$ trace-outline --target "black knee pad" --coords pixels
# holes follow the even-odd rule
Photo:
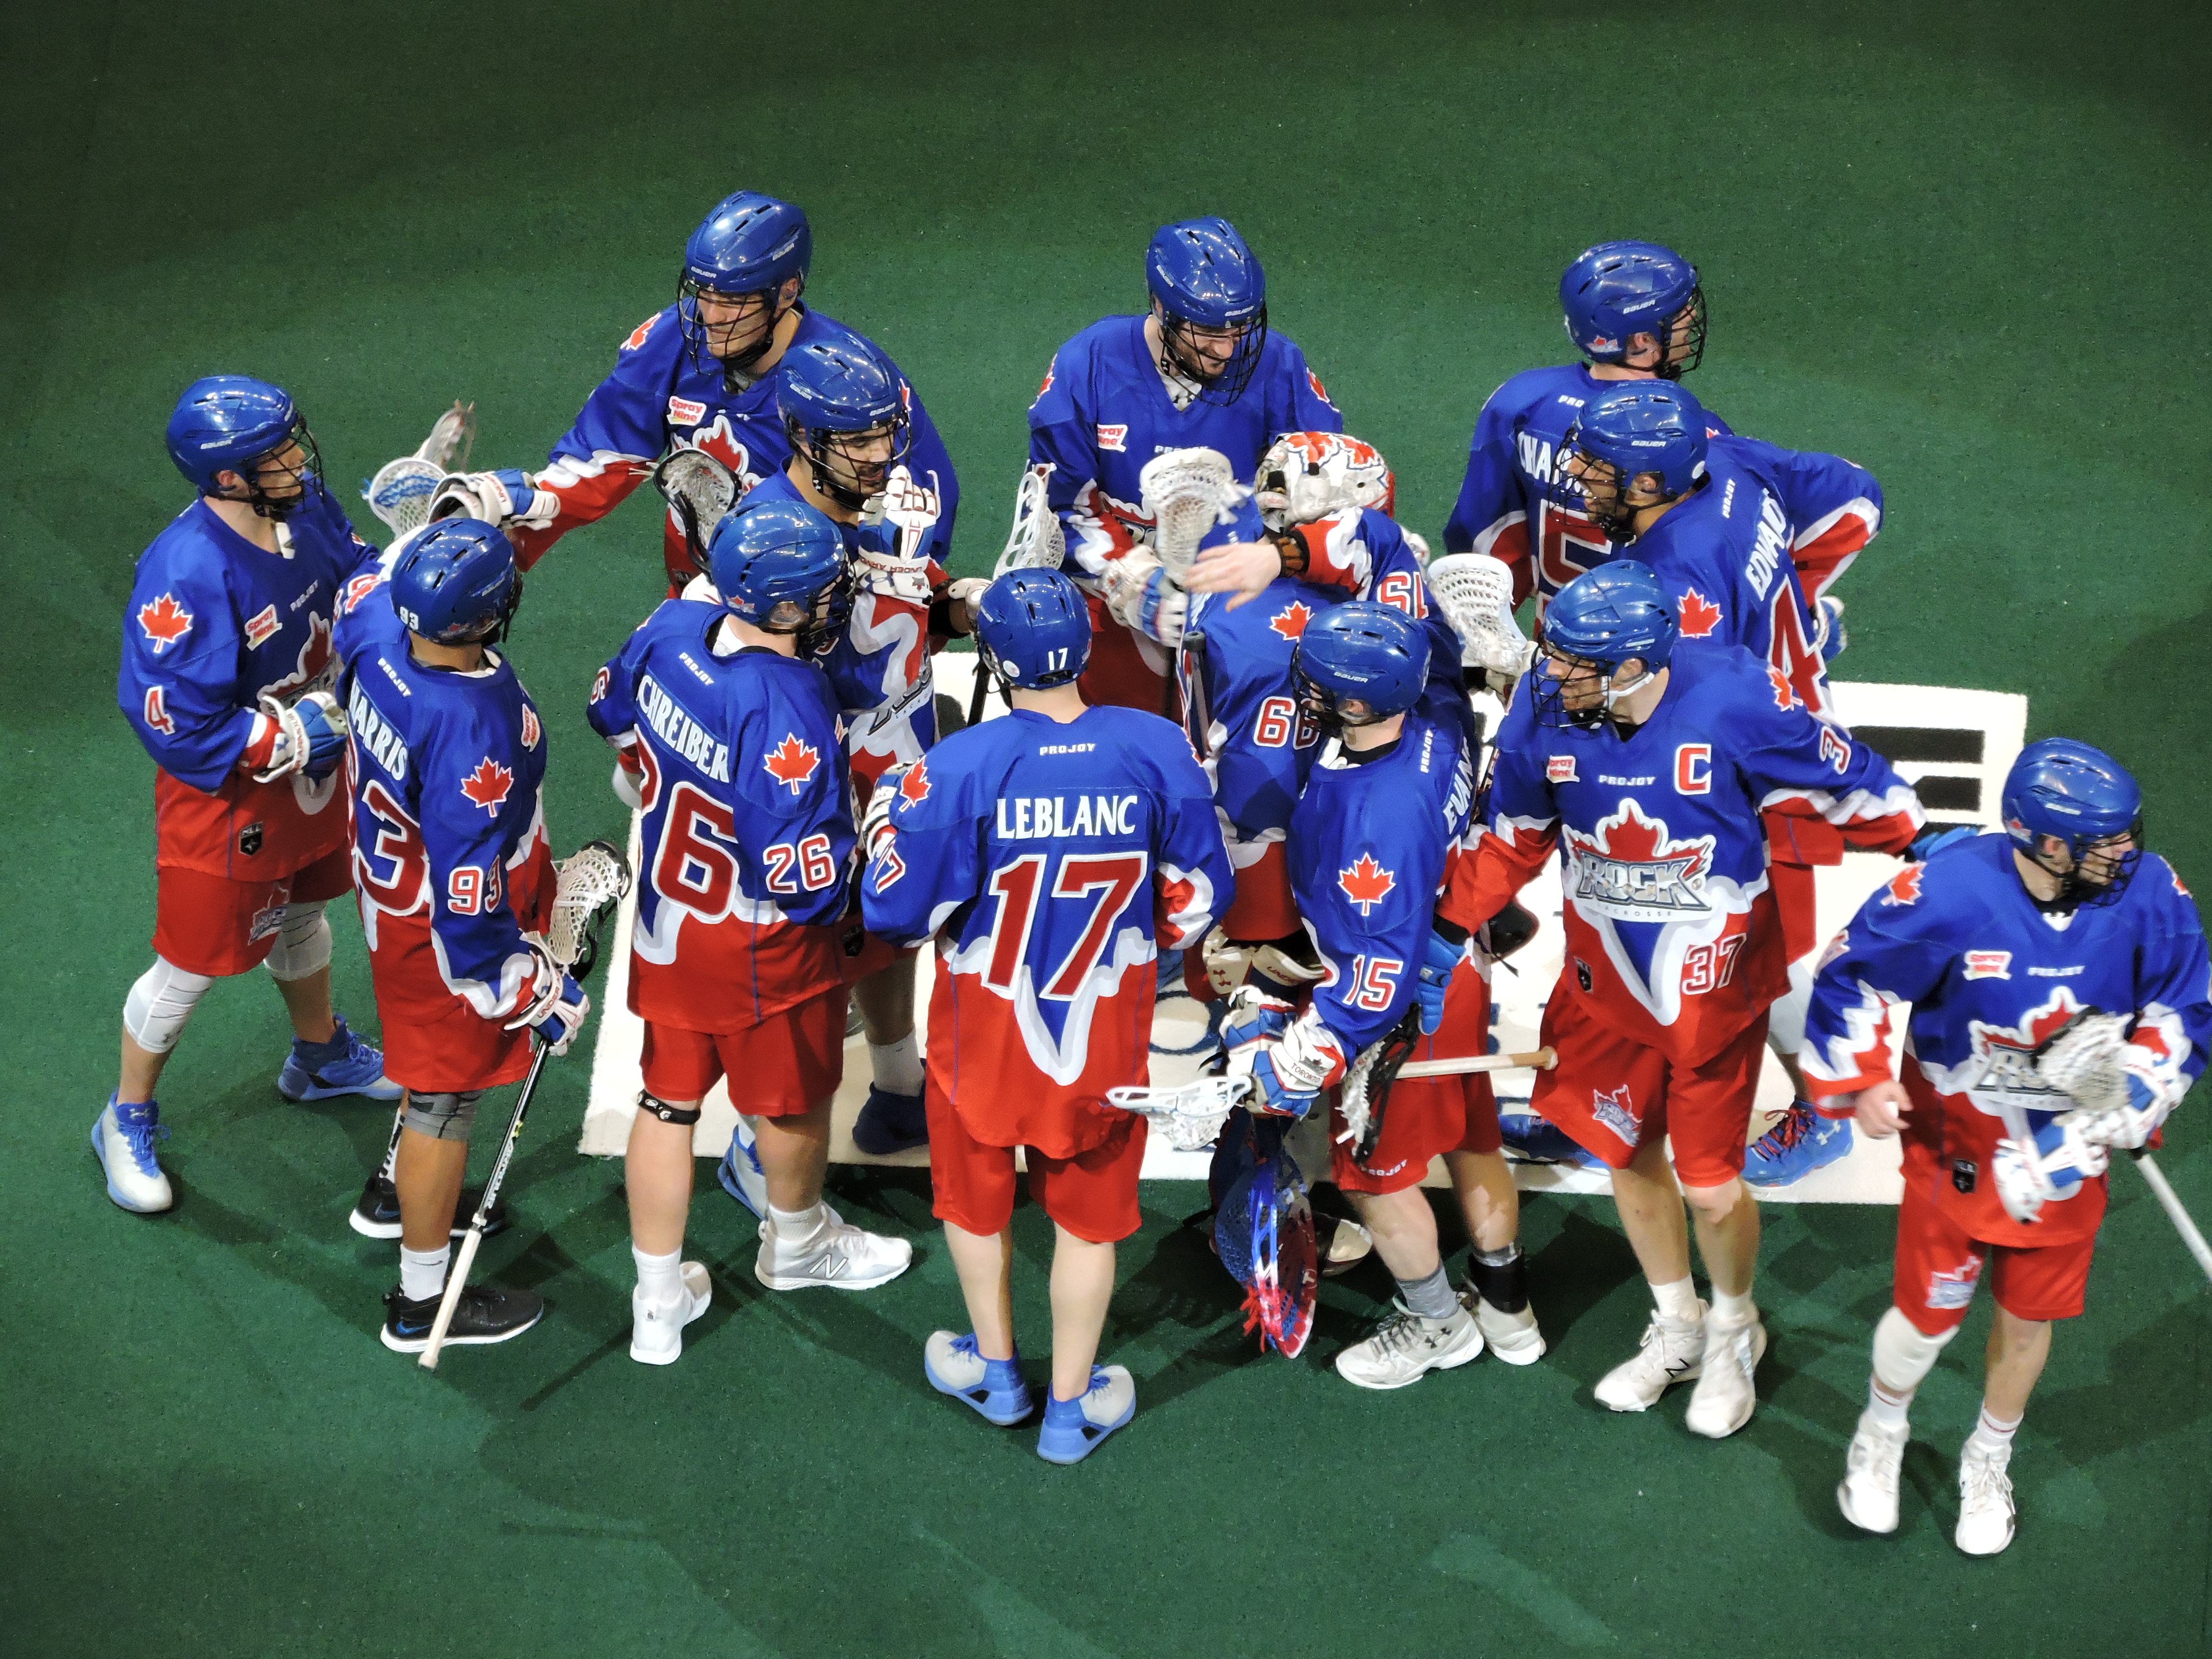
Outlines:
[[[1483,1261],[1480,1252],[1470,1245],[1468,1260],[1468,1281],[1481,1297],[1501,1313],[1516,1314],[1528,1304],[1528,1260],[1516,1246],[1509,1262],[1496,1264]]]
[[[681,1109],[660,1100],[647,1091],[641,1091],[637,1101],[638,1109],[653,1114],[662,1122],[678,1125],[696,1125],[702,1117],[702,1108]]]

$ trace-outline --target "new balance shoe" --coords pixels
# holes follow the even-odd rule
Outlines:
[[[635,1362],[659,1365],[673,1364],[683,1350],[683,1329],[706,1312],[711,1302],[711,1285],[708,1270],[698,1261],[681,1263],[682,1295],[673,1302],[647,1301],[642,1285],[633,1290],[633,1334],[629,1353]]]
[[[118,1206],[136,1213],[157,1213],[173,1206],[172,1186],[160,1165],[153,1145],[157,1139],[167,1139],[169,1131],[160,1124],[157,1103],[119,1103],[112,1094],[91,1128],[90,1144],[105,1172],[107,1194]]]
[[[1789,1185],[1847,1156],[1854,1145],[1850,1120],[1824,1118],[1807,1102],[1796,1101],[1763,1136],[1747,1149],[1743,1178],[1751,1186],[1763,1189]]]
[[[1505,1151],[1521,1161],[1537,1164],[1562,1164],[1587,1170],[1604,1170],[1605,1164],[1547,1118],[1531,1110],[1499,1110],[1500,1135]]]
[[[1499,1360],[1516,1366],[1534,1364],[1547,1350],[1532,1307],[1525,1306],[1517,1313],[1508,1314],[1494,1307],[1470,1288],[1461,1291],[1462,1303],[1472,1311],[1488,1351]]]
[[[2016,1528],[2016,1508],[2008,1473],[2010,1444],[1990,1449],[1971,1436],[1962,1449],[1960,1467],[1960,1513],[1954,1534],[1955,1547],[1969,1555],[1984,1556],[2002,1553],[2011,1543]]]
[[[872,1085],[851,1133],[856,1148],[871,1156],[887,1156],[927,1144],[929,1137],[923,1094],[901,1095]]]
[[[723,1189],[763,1222],[767,1219],[768,1202],[764,1170],[758,1157],[757,1139],[748,1120],[740,1115],[732,1144],[717,1170],[717,1178]]]
[[[524,1333],[541,1319],[545,1304],[534,1293],[481,1285],[464,1287],[443,1346],[477,1346],[503,1342]],[[380,1335],[384,1346],[396,1352],[413,1353],[423,1351],[438,1312],[441,1298],[410,1299],[397,1288],[385,1294],[386,1318]]]
[[[382,1052],[352,1032],[343,1016],[337,1016],[333,1037],[323,1044],[310,1043],[295,1036],[278,1079],[278,1093],[293,1103],[358,1095],[375,1101],[397,1102],[404,1091],[385,1076]]]
[[[760,1224],[761,1246],[756,1266],[757,1277],[769,1289],[782,1291],[822,1286],[858,1291],[877,1287],[901,1275],[912,1262],[913,1247],[909,1241],[874,1234],[845,1223],[826,1202],[820,1204],[823,1219],[809,1239],[797,1241],[780,1239],[769,1222]]]
[[[1462,1304],[1444,1321],[1434,1321],[1412,1312],[1402,1304],[1395,1304],[1396,1311],[1383,1321],[1372,1336],[1339,1352],[1334,1362],[1340,1375],[1356,1386],[1373,1389],[1394,1389],[1411,1385],[1432,1370],[1449,1369],[1471,1362],[1483,1352],[1484,1337],[1474,1316]]]
[[[1119,1365],[1093,1366],[1088,1389],[1074,1400],[1061,1401],[1048,1389],[1037,1448],[1040,1457],[1062,1466],[1077,1462],[1090,1455],[1103,1439],[1131,1421],[1134,1409],[1133,1379],[1127,1370]]]
[[[351,1230],[369,1238],[397,1240],[402,1234],[401,1212],[396,1186],[392,1180],[380,1172],[370,1176],[347,1220]],[[465,1235],[482,1199],[481,1188],[464,1188],[458,1202],[449,1236],[457,1239]],[[495,1200],[483,1234],[487,1238],[504,1231],[508,1224],[508,1214],[503,1197]]]
[[[1875,1421],[1869,1413],[1863,1413],[1847,1452],[1846,1473],[1836,1492],[1838,1507],[1844,1518],[1859,1529],[1878,1534],[1893,1533],[1899,1526],[1901,1459],[1909,1440],[1909,1428],[1888,1429]]]
[[[1722,1439],[1735,1433],[1747,1423],[1756,1409],[1754,1373],[1767,1346],[1763,1323],[1754,1316],[1747,1322],[1729,1327],[1708,1316],[1701,1370],[1685,1419],[1690,1431],[1709,1438]]]
[[[1018,1367],[1018,1355],[1000,1361],[982,1358],[975,1336],[940,1330],[933,1333],[925,1344],[925,1376],[934,1389],[965,1402],[987,1420],[998,1426],[1012,1426],[1027,1419],[1034,1412],[1034,1400]]]
[[[1697,1318],[1688,1321],[1670,1320],[1654,1312],[1643,1335],[1638,1354],[1611,1370],[1596,1384],[1595,1394],[1599,1402],[1617,1412],[1640,1412],[1650,1408],[1670,1385],[1698,1378],[1706,1341],[1705,1304],[1700,1301]]]

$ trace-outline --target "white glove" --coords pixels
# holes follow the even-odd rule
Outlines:
[[[1103,574],[1104,594],[1109,612],[1128,627],[1173,650],[1182,643],[1188,611],[1188,595],[1170,579],[1158,556],[1146,548],[1133,548],[1117,559],[1107,561]]]
[[[2043,1204],[2074,1196],[2084,1179],[2104,1174],[2109,1163],[2105,1147],[2088,1142],[2069,1120],[2059,1118],[2036,1132],[2033,1144],[2024,1150],[2008,1138],[1999,1140],[1992,1170],[2000,1201],[2009,1218],[2026,1224],[2037,1221]]]
[[[590,1000],[581,986],[555,961],[544,945],[532,938],[528,940],[537,972],[530,1000],[517,1015],[504,1024],[507,1030],[533,1028],[555,1058],[563,1055],[583,1024],[590,1009]]]
[[[869,499],[863,510],[862,525],[892,542],[890,547],[871,546],[865,539],[854,553],[854,563],[863,586],[872,593],[926,605],[931,598],[927,560],[918,552],[924,538],[939,520],[940,510],[938,493],[917,484],[904,465],[893,468],[883,493]]]
[[[349,730],[343,708],[330,691],[320,690],[306,692],[289,705],[264,694],[260,700],[262,715],[275,724],[276,733],[268,764],[253,774],[254,781],[267,783],[303,770],[311,780],[326,777],[336,769]]]
[[[432,522],[450,516],[471,517],[503,528],[514,522],[547,522],[558,512],[558,500],[550,492],[537,489],[526,473],[514,468],[447,476],[433,494],[428,514]]]
[[[901,781],[912,763],[908,763],[888,768],[876,781],[862,816],[860,830],[860,845],[863,862],[872,860],[884,843],[891,838],[890,816],[900,793]]]
[[[1419,532],[1410,530],[1402,530],[1401,533],[1419,566],[1425,569],[1431,561],[1431,554],[1429,544]]]

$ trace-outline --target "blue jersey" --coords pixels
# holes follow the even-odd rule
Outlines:
[[[550,523],[517,528],[513,533],[522,567],[527,569],[562,533],[604,516],[637,487],[659,457],[678,448],[702,449],[724,462],[737,477],[739,494],[781,471],[792,453],[776,404],[780,365],[740,392],[728,391],[720,363],[702,355],[702,368],[685,345],[676,306],[672,305],[639,325],[620,347],[614,369],[587,399],[570,431],[555,444],[537,485],[558,498],[560,508]],[[959,490],[951,460],[926,409],[894,365],[911,421],[913,445],[906,463],[918,483],[939,492],[942,513],[922,550],[942,563],[948,557]],[[672,510],[664,525],[664,556],[672,584],[678,586],[691,574],[688,546]],[[787,354],[843,326],[810,310],[805,313]]]
[[[1758,660],[1741,652],[1678,653],[1656,710],[1624,738],[1609,722],[1595,729],[1539,726],[1525,681],[1499,728],[1482,832],[1455,872],[1443,913],[1473,932],[1533,878],[1561,838],[1567,962],[1554,994],[1577,996],[1595,1019],[1686,1066],[1717,1054],[1787,988],[1787,958],[1770,883],[1762,811],[1809,814],[1833,826],[1855,844],[1889,852],[1904,848],[1924,820],[1916,796],[1882,757],[1809,713]]]
[[[1822,1097],[1855,1091],[1891,1076],[1896,1005],[1911,1003],[1901,1077],[1916,1105],[1906,1119],[1906,1180],[1925,1184],[1938,1206],[1974,1238],[2024,1247],[2066,1242],[2094,1234],[2106,1206],[2106,1178],[2090,1180],[2024,1224],[2004,1213],[1990,1171],[2007,1107],[2021,1109],[2036,1130],[2075,1104],[2038,1077],[2032,1053],[2084,1009],[2134,1017],[2124,1061],[2164,1104],[2176,1103],[2203,1069],[2212,1032],[2212,973],[2197,908],[2167,862],[2148,852],[2118,897],[2058,915],[2039,910],[2015,870],[2009,836],[1994,832],[1945,848],[1925,864],[1910,866],[1869,898],[1829,948],[1815,981],[1800,1060],[1810,1087]]]
[[[369,643],[349,661],[341,684],[348,713],[355,879],[383,1019],[427,1022],[448,1014],[456,998],[481,1019],[505,1022],[530,1002],[536,969],[523,934],[543,928],[554,885],[541,799],[547,748],[540,717],[510,665],[495,651],[474,673],[427,667],[415,662],[404,635],[395,643]]]
[[[841,984],[835,922],[845,913],[854,831],[838,714],[824,676],[807,662],[762,647],[717,650],[726,611],[720,605],[679,599],[662,604],[598,675],[586,714],[594,729],[640,762],[641,840],[629,995],[632,1010],[653,1023],[705,1032],[740,1031]]]
[[[255,783],[250,772],[270,758],[276,726],[257,706],[264,695],[283,702],[331,682],[331,622],[343,589],[377,552],[357,535],[329,489],[316,480],[291,518],[277,525],[278,550],[266,552],[229,527],[204,500],[197,500],[156,538],[139,560],[123,623],[117,702],[156,766],[157,863],[252,883],[282,879],[346,843],[335,777],[315,781],[298,772],[268,784]]]
[[[1180,731],[1158,715],[1102,706],[1065,725],[1025,708],[951,735],[902,776],[889,839],[868,866],[860,890],[867,928],[896,944],[939,936],[939,962],[928,1024],[931,1075],[974,1135],[989,1146],[1029,1145],[1062,1158],[1103,1144],[1123,1115],[1103,1103],[1109,1088],[1142,1082],[1147,1076],[1158,951],[1195,945],[1231,896],[1232,878],[1205,778]]]
[[[1457,723],[1409,714],[1397,744],[1380,757],[1361,761],[1332,741],[1313,769],[1291,820],[1287,855],[1291,888],[1325,971],[1313,992],[1313,1010],[1350,1055],[1386,1035],[1412,1004],[1439,890],[1469,821],[1474,787],[1473,762]]]

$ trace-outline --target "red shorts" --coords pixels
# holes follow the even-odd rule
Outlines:
[[[1331,1176],[1341,1190],[1378,1195],[1418,1186],[1435,1158],[1449,1152],[1497,1153],[1502,1146],[1497,1108],[1489,1074],[1469,1074],[1395,1082],[1389,1092],[1375,1148],[1364,1167],[1355,1161],[1351,1144],[1334,1138],[1345,1128],[1340,1109],[1331,1107]],[[1462,964],[1448,988],[1443,1019],[1437,1032],[1422,1041],[1411,1057],[1415,1060],[1455,1058],[1486,1053],[1489,1020],[1488,985],[1470,963]]]
[[[744,1031],[709,1035],[647,1020],[641,1067],[645,1090],[667,1103],[701,1101],[720,1079],[729,1078],[732,1103],[743,1114],[769,1117],[799,1115],[835,1094],[842,1078],[848,992],[839,987],[771,1016]]]
[[[1899,1212],[1893,1286],[1894,1304],[1917,1328],[1929,1335],[1939,1335],[1963,1322],[1986,1261],[1990,1266],[1992,1292],[1998,1305],[2019,1319],[2038,1322],[2076,1317],[2082,1313],[2094,1242],[2094,1233],[2074,1241],[2033,1248],[2014,1247],[1974,1239],[1941,1209],[1922,1182],[1908,1179]]]
[[[1131,708],[1173,719],[1178,714],[1171,679],[1147,661],[1134,634],[1109,613],[1102,598],[1088,596],[1093,638],[1087,665],[1078,682],[1086,704]]]
[[[1243,941],[1271,941],[1300,931],[1303,921],[1290,884],[1285,842],[1267,843],[1259,860],[1251,865],[1236,868],[1233,900],[1219,922],[1229,939]]]
[[[1139,1115],[1126,1113],[1104,1143],[1069,1159],[1055,1159],[1029,1148],[1026,1158],[1030,1194],[1056,1224],[1077,1237],[1093,1243],[1115,1243],[1134,1233],[1141,1224],[1137,1188],[1149,1127]],[[925,1091],[934,1216],[974,1234],[995,1237],[1010,1224],[1015,1200],[1015,1150],[977,1141],[944,1096],[933,1071]]]
[[[841,949],[838,954],[839,972],[844,985],[848,988],[901,961],[910,962],[916,955],[920,946],[896,946],[871,933],[866,933],[860,952],[848,957]]]
[[[486,1089],[520,1080],[527,1073],[532,1055],[529,1028],[509,1031],[500,1020],[483,1018],[457,996],[441,1012],[382,1020],[386,1077],[416,1093],[463,1092]]]
[[[157,870],[157,918],[151,945],[161,957],[185,971],[216,978],[242,974],[264,962],[274,943],[288,902],[329,902],[351,890],[350,851],[342,847],[284,878],[263,881],[240,881],[169,865]]]
[[[1809,866],[1777,862],[1770,863],[1769,877],[1784,946],[1784,961],[1794,963],[1815,952],[1823,943],[1818,933],[1815,912],[1814,869]]]
[[[1540,1039],[1559,1054],[1557,1067],[1537,1074],[1530,1107],[1568,1133],[1577,1143],[1613,1169],[1626,1167],[1638,1148],[1671,1133],[1673,1165],[1684,1185],[1698,1188],[1723,1186],[1741,1174],[1750,1118],[1762,1062],[1767,1019],[1764,1013],[1747,1025],[1723,1050],[1693,1070],[1674,1066],[1661,1051],[1619,1035],[1585,1013],[1579,1000],[1563,986],[1548,1000]]]

